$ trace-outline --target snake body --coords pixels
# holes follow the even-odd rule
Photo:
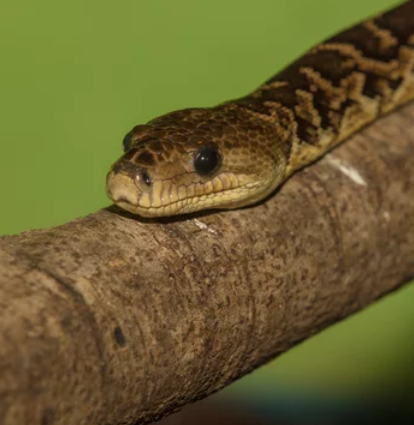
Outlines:
[[[297,170],[311,163],[367,124],[414,98],[414,1],[410,0],[391,10],[348,29],[311,49],[303,56],[249,95],[211,108],[196,108],[177,111],[158,117],[147,124],[134,127],[124,139],[124,155],[113,164],[107,176],[107,194],[117,205],[133,213],[149,217],[167,216],[214,208],[235,208],[253,204],[265,198]]]

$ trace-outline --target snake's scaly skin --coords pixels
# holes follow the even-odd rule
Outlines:
[[[107,177],[107,194],[117,205],[133,213],[149,217],[174,215],[212,208],[233,208],[253,204],[269,195],[295,171],[312,162],[352,134],[377,118],[414,98],[414,1],[410,0],[380,16],[370,19],[339,34],[317,46],[248,96],[208,109],[190,109],[173,112],[155,119],[144,125],[136,126],[128,135],[129,149],[112,167]],[[195,169],[194,161],[201,149],[206,146],[218,153],[219,165],[212,173],[200,175]]]

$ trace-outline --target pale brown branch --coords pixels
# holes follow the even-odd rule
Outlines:
[[[295,175],[271,200],[253,208],[160,222],[134,219],[111,210],[104,210],[56,228],[0,238],[0,423],[7,425],[79,425],[144,423],[169,413],[185,404],[214,392],[322,329],[363,308],[378,298],[400,286],[414,276],[414,105],[381,120],[312,166]]]

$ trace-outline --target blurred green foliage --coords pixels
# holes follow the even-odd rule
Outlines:
[[[104,192],[104,179],[108,167],[121,153],[121,138],[134,125],[175,109],[192,106],[209,106],[249,92],[315,43],[367,16],[397,3],[391,0],[258,0],[251,2],[212,0],[202,3],[189,0],[120,1],[74,0],[70,2],[2,0],[0,7],[0,113],[0,187],[1,193],[0,234],[16,233],[23,230],[56,225],[91,212],[109,204]],[[379,388],[396,389],[406,374],[413,351],[414,312],[411,307],[414,291],[412,285],[364,312],[308,341],[236,385],[233,391],[244,390],[257,384],[263,389],[278,383],[330,391],[373,391]]]

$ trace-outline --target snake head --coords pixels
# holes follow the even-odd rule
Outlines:
[[[107,193],[113,202],[127,211],[147,217],[169,216],[214,208],[232,208],[251,204],[262,198],[275,187],[275,178],[280,182],[283,172],[280,166],[283,162],[283,156],[274,151],[269,144],[265,130],[259,126],[255,126],[235,114],[227,111],[219,113],[213,109],[191,109],[172,113],[156,119],[145,125],[137,126],[125,136],[123,143],[125,154],[113,164],[107,176]]]

